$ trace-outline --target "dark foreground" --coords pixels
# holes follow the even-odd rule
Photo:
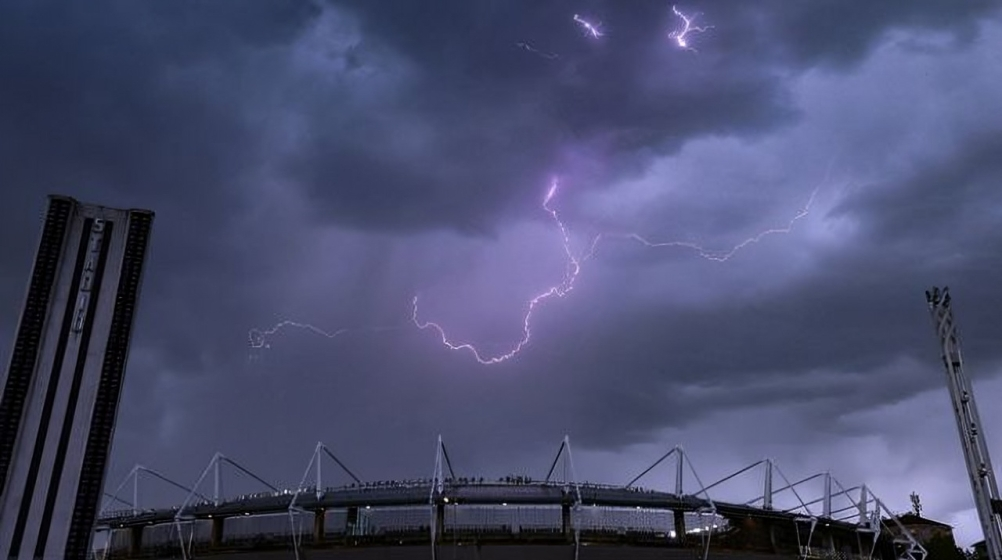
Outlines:
[[[575,546],[531,545],[439,545],[436,556],[438,560],[575,560]],[[401,546],[395,547],[335,548],[331,549],[300,551],[300,560],[427,560],[433,557],[430,546]],[[579,560],[692,560],[702,557],[699,550],[690,548],[640,547],[598,545],[582,545],[577,556]],[[194,558],[210,558],[214,560],[288,560],[297,558],[292,550],[274,551],[242,551],[238,553],[216,553]],[[767,560],[792,559],[798,556],[734,551],[716,551],[711,549],[708,558],[713,559],[746,560]]]

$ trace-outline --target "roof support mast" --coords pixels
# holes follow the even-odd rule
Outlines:
[[[942,354],[947,376],[947,380],[975,502],[984,534],[989,560],[1002,560],[1002,503],[970,382],[963,371],[959,338],[950,303],[951,299],[948,288],[934,288],[926,293],[927,299],[942,348]]]

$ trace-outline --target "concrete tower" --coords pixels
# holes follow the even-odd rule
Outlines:
[[[136,310],[154,213],[142,210],[120,210],[82,204],[70,198],[52,196],[49,205],[6,377],[2,380],[0,402],[0,560],[84,560],[89,551],[92,528],[99,505]]]

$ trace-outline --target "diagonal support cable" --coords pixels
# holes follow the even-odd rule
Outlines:
[[[858,504],[852,504],[852,505],[840,508],[831,512],[833,517],[837,514],[852,510],[858,511]],[[867,506],[874,503],[872,499],[867,500]],[[858,513],[854,513],[847,518],[858,517]]]
[[[292,533],[292,541],[296,559],[299,560],[303,531],[303,526],[301,515],[307,511],[297,505],[300,495],[306,493],[306,481],[311,471],[315,469],[315,480],[314,489],[318,502],[322,497],[324,492],[323,488],[322,467],[322,452],[332,459],[341,469],[357,483],[361,484],[361,480],[336,457],[330,449],[322,442],[318,442],[299,484],[290,501],[288,508]]]
[[[706,487],[701,489],[701,491],[707,491],[752,469],[766,462],[767,461],[763,459],[756,462],[739,470],[734,473],[723,478],[713,483]]]
[[[774,462],[773,465],[776,471],[787,485],[781,491],[789,488],[795,496],[809,516],[815,517],[810,508],[806,504],[796,489],[796,486],[818,477],[826,475],[823,473],[819,473],[793,484],[791,484],[777,463]]]
[[[562,440],[555,457],[544,480],[546,482],[550,482],[551,477],[565,448],[566,444],[566,439]]]
[[[446,447],[443,441],[441,448],[443,457],[445,461],[446,466],[449,471],[451,479],[455,480],[457,478],[453,469],[449,455]]]
[[[785,476],[783,478],[788,485],[773,491],[773,495],[789,490],[793,490],[798,486],[825,475],[825,473],[817,473],[793,483],[789,483]],[[760,496],[750,501],[749,501],[744,504],[749,506],[753,505],[757,502],[764,499],[764,496]],[[786,512],[794,511],[799,508],[795,508],[794,510],[789,510]]]
[[[263,479],[228,457],[222,456],[221,455],[220,460],[231,465],[248,476],[265,486],[274,492],[279,493],[279,489]]]
[[[220,475],[219,467],[222,462],[227,463],[268,488],[276,494],[281,493],[277,488],[238,463],[217,451],[203,471],[181,505],[177,510],[174,517],[174,522],[178,532],[178,536],[183,560],[189,560],[194,536],[194,526],[187,543],[185,543],[182,527],[182,522],[189,523],[193,522],[195,518],[186,513],[193,497],[199,495],[197,491],[210,472],[215,468],[217,477],[217,500],[219,491]]]
[[[116,502],[126,506],[130,508],[134,508],[136,506],[133,503],[118,497],[118,496],[111,494],[107,492],[104,492],[104,497],[112,501],[112,502]],[[108,509],[106,508],[102,508],[102,513]]]
[[[357,483],[360,484],[362,483],[361,479],[357,476],[337,457],[333,454],[327,446],[321,443],[321,448],[324,453],[329,457],[347,474]]]
[[[631,480],[625,486],[626,488],[630,488],[637,482],[660,464],[678,451],[678,448],[673,448],[664,454],[646,469]]]
[[[848,495],[849,492],[855,491],[861,489],[860,485],[849,489],[832,494],[832,498],[842,495]],[[808,502],[804,505],[808,506],[823,502],[826,498],[822,497]],[[856,504],[852,504],[852,505],[842,509],[833,511],[831,512],[832,514],[858,507]],[[784,510],[784,513],[790,513],[799,509],[799,507],[795,507],[795,508]]]
[[[139,475],[144,472],[178,489],[183,491],[187,494],[193,492],[192,489],[169,478],[157,471],[139,464],[136,464],[124,478],[121,483],[117,486],[114,492],[110,494],[106,492],[104,494],[113,501],[128,505],[129,507],[133,509],[133,513],[137,513],[139,508]],[[131,503],[121,498],[120,495],[125,486],[131,479],[133,482],[133,499]],[[100,513],[106,512],[109,504],[105,504],[105,506],[101,508]],[[202,499],[207,500],[205,496],[195,492],[196,496]]]

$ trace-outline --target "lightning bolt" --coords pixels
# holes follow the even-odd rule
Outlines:
[[[249,346],[253,349],[267,349],[271,347],[269,339],[283,329],[290,328],[302,329],[327,338],[333,339],[342,334],[346,333],[349,329],[342,328],[332,332],[328,332],[313,325],[287,320],[283,320],[272,327],[267,329],[251,329],[248,333],[248,338]]]
[[[581,26],[585,33],[595,38],[599,38],[603,36],[601,29],[600,31],[601,24],[593,24],[582,18],[578,14],[574,14],[573,20]]]
[[[793,229],[796,223],[809,215],[810,211],[820,187],[817,187],[812,193],[804,206],[784,227],[768,229],[744,240],[725,251],[713,251],[693,242],[676,241],[658,242],[652,241],[636,233],[620,234],[603,234],[598,238],[621,238],[630,239],[652,248],[674,247],[690,249],[695,252],[701,257],[708,260],[718,262],[726,262],[747,246],[758,243],[763,239],[769,236],[781,234],[789,234]]]
[[[251,329],[248,333],[249,346],[253,349],[271,349],[270,339],[280,331],[289,328],[301,329],[329,339],[333,339],[343,334],[354,332],[382,332],[400,329],[400,326],[387,326],[352,328],[342,328],[329,332],[311,324],[284,320],[267,329]]]
[[[553,219],[561,233],[563,247],[567,260],[567,266],[561,282],[539,293],[529,300],[522,322],[522,337],[508,352],[486,358],[472,343],[459,343],[451,341],[442,326],[437,323],[429,321],[421,321],[418,317],[418,296],[414,297],[412,303],[412,322],[421,330],[432,329],[439,335],[442,344],[449,349],[459,351],[468,351],[481,365],[492,365],[506,361],[516,356],[531,340],[531,322],[537,307],[547,300],[555,297],[562,298],[573,290],[574,284],[582,269],[582,265],[594,252],[594,246],[598,238],[594,240],[589,251],[580,257],[574,255],[569,231],[561,220],[557,211],[549,206],[558,191],[559,183],[554,179],[543,201],[542,207]]]
[[[547,59],[552,60],[559,58],[557,54],[540,50],[534,47],[530,44],[526,42],[519,42],[514,44],[515,46],[522,49],[535,54],[539,56]]]
[[[680,48],[694,52],[698,52],[695,49],[689,46],[688,37],[689,33],[702,33],[714,27],[710,26],[701,27],[692,25],[698,15],[687,16],[673,5],[672,10],[677,17],[681,19],[682,23],[681,28],[669,33],[669,38],[674,39]]]
[[[814,190],[805,205],[784,227],[767,229],[738,243],[728,250],[714,251],[692,242],[678,241],[659,242],[651,241],[637,233],[617,234],[599,234],[592,239],[586,251],[579,256],[574,253],[569,230],[560,218],[558,212],[549,205],[559,189],[559,183],[554,180],[544,199],[542,207],[553,219],[561,235],[562,244],[567,261],[567,267],[561,282],[536,295],[528,301],[522,323],[522,336],[509,351],[493,356],[485,356],[472,343],[451,341],[442,325],[431,321],[423,321],[419,319],[417,295],[412,300],[412,323],[421,330],[430,329],[437,333],[443,346],[451,350],[469,352],[481,365],[491,365],[501,363],[513,358],[529,343],[532,337],[531,323],[534,313],[541,304],[552,298],[562,298],[571,292],[585,262],[594,256],[601,241],[605,239],[629,239],[652,248],[677,248],[688,249],[705,259],[716,262],[725,262],[745,248],[769,236],[790,233],[797,222],[808,216],[820,187]]]

